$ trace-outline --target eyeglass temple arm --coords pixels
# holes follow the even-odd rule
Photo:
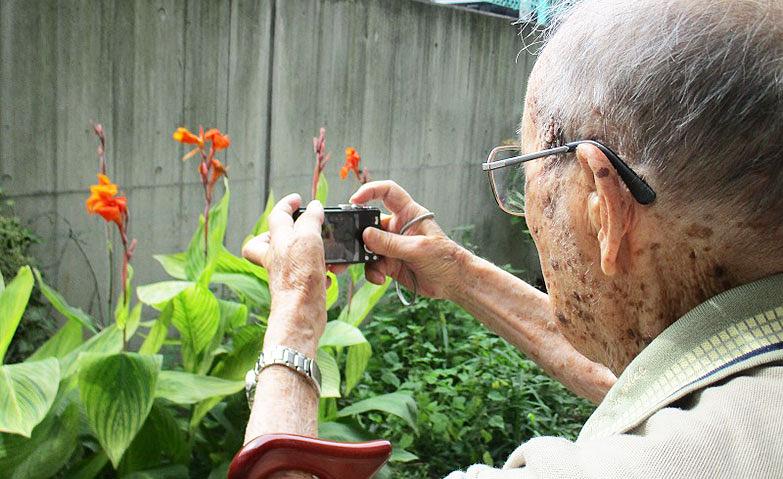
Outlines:
[[[656,195],[655,191],[612,150],[608,147],[594,140],[580,140],[574,142],[566,143],[565,147],[570,151],[574,151],[579,144],[590,144],[595,146],[601,150],[607,157],[637,202],[643,205],[651,204],[655,201]]]

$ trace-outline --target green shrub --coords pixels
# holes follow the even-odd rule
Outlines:
[[[19,218],[14,214],[12,201],[5,199],[0,189],[0,273],[6,278],[13,278],[21,267],[25,265],[35,265],[36,263],[30,252],[30,247],[39,241],[33,232],[22,224]],[[55,326],[53,319],[49,315],[47,309],[41,302],[38,291],[33,291],[27,309],[24,314],[19,331],[9,347],[6,360],[10,363],[19,362],[38,348],[54,332]]]
[[[418,434],[412,434],[398,418],[372,414],[360,419],[376,437],[392,438],[396,444],[422,459],[392,466],[395,477],[423,478],[444,476],[449,472],[475,463],[500,464],[520,444],[532,437],[540,435],[555,435],[573,439],[593,409],[591,404],[570,394],[563,386],[543,373],[533,362],[525,358],[512,346],[490,332],[458,306],[450,302],[420,299],[410,308],[403,308],[391,293],[364,328],[374,352],[365,375],[355,394],[358,399],[397,390],[411,390],[418,405]]]

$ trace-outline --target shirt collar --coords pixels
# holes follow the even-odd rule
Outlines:
[[[579,440],[597,438],[625,432],[637,426],[658,410],[690,393],[743,370],[783,358],[783,273],[723,292],[696,307],[661,333],[630,363],[581,431]]]

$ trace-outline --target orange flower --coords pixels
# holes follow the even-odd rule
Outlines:
[[[87,211],[91,214],[97,214],[103,217],[105,221],[115,222],[122,230],[124,219],[127,213],[127,199],[123,196],[116,196],[118,192],[118,186],[112,183],[106,175],[98,174],[98,184],[90,186],[90,195],[86,202]]]
[[[210,180],[210,184],[215,184],[221,176],[227,176],[227,169],[220,161],[216,159],[211,159],[212,168],[212,172]]]
[[[227,135],[223,135],[218,129],[214,128],[209,130],[208,130],[204,136],[204,140],[212,142],[213,146],[216,151],[230,147],[230,137]]]
[[[183,127],[179,127],[173,134],[172,136],[174,140],[184,144],[194,144],[203,147],[204,142],[204,138],[201,137],[194,134],[187,129]]]
[[[361,158],[357,151],[352,147],[347,147],[345,150],[346,158],[345,163],[342,167],[340,171],[340,175],[341,179],[346,179],[349,174],[352,170],[358,179],[360,175],[359,165]]]

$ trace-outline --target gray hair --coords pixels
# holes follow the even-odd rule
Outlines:
[[[543,138],[550,143],[589,138],[603,140],[637,169],[658,193],[659,201],[704,213],[715,209],[748,221],[762,221],[775,229],[783,226],[783,3],[779,0],[585,0],[567,8],[543,51],[532,82],[527,107]]]

